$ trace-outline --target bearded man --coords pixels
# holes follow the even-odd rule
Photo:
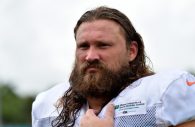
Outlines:
[[[195,77],[186,72],[180,71],[173,71],[154,74],[150,67],[146,65],[146,57],[144,48],[144,44],[141,37],[136,31],[129,19],[121,12],[115,9],[106,7],[99,7],[83,14],[76,24],[74,31],[76,43],[76,55],[75,64],[69,80],[70,85],[60,84],[49,90],[38,95],[35,102],[33,103],[32,116],[33,120],[32,127],[44,127],[48,126],[57,127],[74,127],[78,126],[85,127],[133,127],[137,126],[144,127],[165,127],[174,125],[194,125],[195,113],[195,100],[193,99],[195,90],[195,85],[188,85],[195,83]]]

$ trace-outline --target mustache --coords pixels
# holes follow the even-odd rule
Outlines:
[[[82,73],[85,73],[88,68],[92,68],[103,69],[105,68],[105,64],[104,64],[98,60],[94,60],[92,61],[87,61],[80,65],[80,69]]]

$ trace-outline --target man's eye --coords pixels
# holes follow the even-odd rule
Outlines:
[[[106,44],[100,44],[99,47],[102,48],[107,48],[111,46],[112,45]]]
[[[83,50],[89,48],[89,45],[87,44],[81,44],[77,46],[78,49],[82,49]]]

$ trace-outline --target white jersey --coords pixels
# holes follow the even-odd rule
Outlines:
[[[158,73],[154,75],[145,77],[138,80],[134,82],[125,89],[115,98],[110,101],[115,105],[115,118],[114,122],[115,127],[166,127],[172,125],[177,125],[186,121],[195,120],[195,77],[187,72],[179,71],[172,71],[170,72],[164,72]],[[38,95],[33,105],[32,112],[32,127],[51,127],[51,122],[59,113],[56,109],[55,105],[57,100],[61,97],[68,88],[68,85],[60,84],[49,90]],[[79,127],[80,119],[84,114],[88,108],[87,104],[83,106],[78,115],[79,116],[76,120],[75,127]],[[106,107],[106,105],[99,114],[98,117],[103,117]]]

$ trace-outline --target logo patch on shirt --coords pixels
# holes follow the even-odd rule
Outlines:
[[[190,82],[190,81],[187,80],[186,82],[188,86],[190,86],[195,85],[195,81]]]
[[[132,115],[146,114],[146,102],[144,101],[129,101],[131,102],[116,104],[115,107],[115,117],[123,116]]]

